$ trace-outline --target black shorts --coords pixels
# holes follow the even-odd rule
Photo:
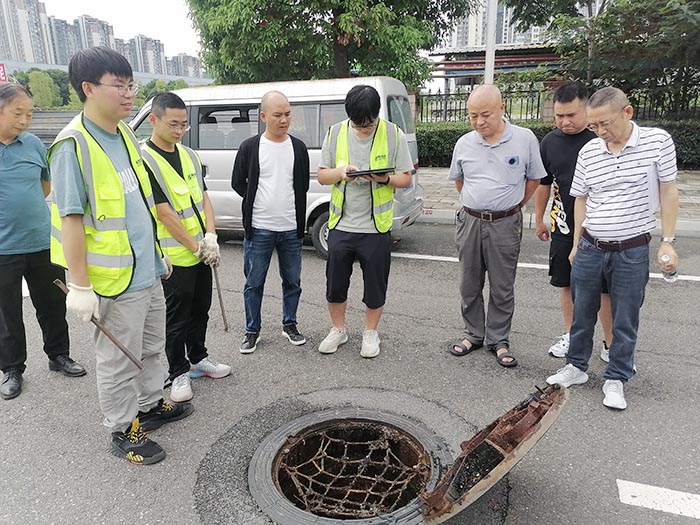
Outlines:
[[[341,231],[335,229],[329,231],[328,242],[328,257],[326,269],[327,287],[326,298],[329,303],[342,303],[346,301],[354,261],[359,261],[363,273],[364,289],[363,301],[368,308],[373,309],[382,307],[385,303],[391,259],[391,233],[353,233]]]
[[[556,287],[563,288],[567,288],[571,286],[570,282],[571,266],[569,260],[569,256],[573,246],[573,240],[565,239],[560,239],[556,237],[552,237],[550,244],[549,261],[549,266],[550,284]],[[602,293],[608,293],[608,289],[607,285],[604,281],[602,284]]]

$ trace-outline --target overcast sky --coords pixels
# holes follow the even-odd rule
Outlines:
[[[140,34],[159,40],[163,43],[166,56],[170,57],[182,53],[198,57],[200,49],[197,36],[190,18],[186,0],[119,0],[115,1],[101,0],[93,2],[74,0],[42,0],[46,7],[47,15],[73,22],[79,15],[89,15],[112,24],[115,38],[126,40]]]

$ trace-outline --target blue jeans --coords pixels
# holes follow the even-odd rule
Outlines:
[[[586,372],[592,351],[593,337],[603,284],[607,284],[612,305],[613,339],[610,349],[610,361],[604,375],[604,379],[628,381],[634,374],[634,355],[638,331],[640,310],[643,303],[645,288],[649,278],[649,245],[618,251],[605,251],[597,248],[585,239],[581,238],[572,267],[571,278],[571,289],[574,306],[573,321],[570,332],[570,344],[566,362]]]
[[[261,328],[261,308],[265,282],[273,250],[277,249],[280,276],[282,280],[283,303],[282,322],[284,326],[296,324],[296,314],[301,292],[301,264],[303,239],[298,238],[296,230],[281,232],[252,228],[252,235],[244,240],[244,273],[246,280],[244,291],[244,300],[246,320],[246,332],[259,333]]]

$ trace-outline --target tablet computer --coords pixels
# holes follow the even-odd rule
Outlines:
[[[348,177],[355,177],[367,175],[382,175],[395,172],[395,168],[379,168],[381,169],[360,170],[352,172],[347,172],[346,175]]]

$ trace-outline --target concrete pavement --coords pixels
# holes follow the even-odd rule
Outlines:
[[[419,168],[419,182],[424,190],[424,205],[423,214],[418,220],[422,222],[449,224],[454,224],[456,211],[459,207],[458,196],[453,183],[447,181],[449,168]],[[680,196],[680,203],[676,233],[680,236],[700,236],[700,171],[678,171],[678,181]],[[531,200],[524,210],[524,224],[526,228],[535,228],[534,206]],[[657,225],[660,224],[657,218]]]

